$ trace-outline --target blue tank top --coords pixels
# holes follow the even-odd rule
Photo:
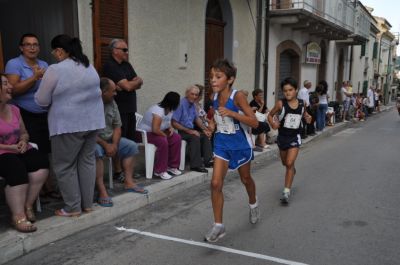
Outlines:
[[[214,144],[215,148],[218,148],[222,150],[240,150],[252,148],[252,145],[250,137],[247,137],[242,125],[241,125],[239,121],[232,119],[234,124],[234,133],[223,133],[217,130],[214,136]],[[232,90],[232,92],[224,107],[235,112],[239,112],[240,110],[234,103],[234,98],[237,90]],[[218,99],[218,94],[214,94],[213,106],[216,111],[216,113],[219,106]],[[219,114],[215,113],[214,117]]]

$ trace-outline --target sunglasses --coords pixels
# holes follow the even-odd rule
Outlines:
[[[114,47],[114,49],[118,49],[121,50],[126,53],[127,51],[128,53],[128,48],[122,48]]]

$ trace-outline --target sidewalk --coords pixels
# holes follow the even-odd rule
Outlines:
[[[93,213],[84,214],[77,218],[65,218],[53,216],[54,210],[63,205],[61,201],[42,205],[43,212],[38,214],[39,221],[35,223],[38,228],[37,232],[26,234],[20,233],[14,230],[6,223],[9,219],[9,213],[4,214],[3,208],[6,206],[1,206],[0,225],[0,264],[9,261],[50,243],[66,237],[78,232],[109,221],[127,214],[142,207],[192,187],[199,184],[208,183],[212,175],[212,169],[210,169],[208,174],[189,171],[180,176],[174,178],[170,180],[161,180],[157,179],[147,180],[143,177],[136,181],[145,186],[149,192],[147,195],[143,195],[131,193],[126,193],[122,191],[122,184],[114,183],[114,189],[115,191],[113,196],[114,206],[109,208],[105,207],[101,207],[95,204]],[[353,122],[340,122],[331,127],[327,127],[323,132],[314,136],[310,136],[303,141],[304,146],[309,144],[314,140],[328,137],[353,125]],[[254,163],[275,158],[279,156],[279,151],[275,143],[271,148],[261,152],[255,152],[255,156]],[[395,106],[382,106],[382,112],[390,110]],[[232,171],[227,174],[232,174],[237,171]]]

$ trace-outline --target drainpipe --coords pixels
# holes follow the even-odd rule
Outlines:
[[[262,27],[262,4],[263,0],[258,0],[257,3],[257,15],[256,36],[256,43],[255,72],[255,78],[253,90],[260,87],[260,71],[261,51],[261,47]]]
[[[349,75],[349,81],[350,79],[352,83],[353,82],[352,78],[352,74],[353,58],[353,45],[351,45],[350,56],[350,60]]]
[[[264,98],[265,102],[266,102],[268,90],[268,68],[269,48],[269,29],[270,25],[269,16],[269,0],[266,0],[265,3],[266,3],[265,12],[265,33],[264,40],[265,38],[264,49],[265,53],[263,67],[264,73],[263,71],[264,83],[263,81]]]

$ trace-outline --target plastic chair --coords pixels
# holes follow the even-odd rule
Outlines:
[[[148,142],[147,135],[146,131],[139,129],[138,128],[144,116],[138,113],[135,113],[136,119],[136,130],[140,132],[142,137],[142,144],[140,145],[143,145],[145,150],[145,162],[146,178],[148,179],[152,179],[154,166],[154,161],[155,157],[156,147],[155,145]],[[181,158],[179,167],[180,171],[185,169],[185,164],[186,148],[187,144],[186,141],[182,140],[181,145]]]
[[[146,178],[148,179],[152,179],[154,164],[154,162],[156,147],[154,144],[148,143],[146,131],[139,129],[138,128],[144,116],[138,113],[135,113],[136,119],[136,130],[140,132],[142,137],[142,145],[144,145],[145,153],[145,162]]]

